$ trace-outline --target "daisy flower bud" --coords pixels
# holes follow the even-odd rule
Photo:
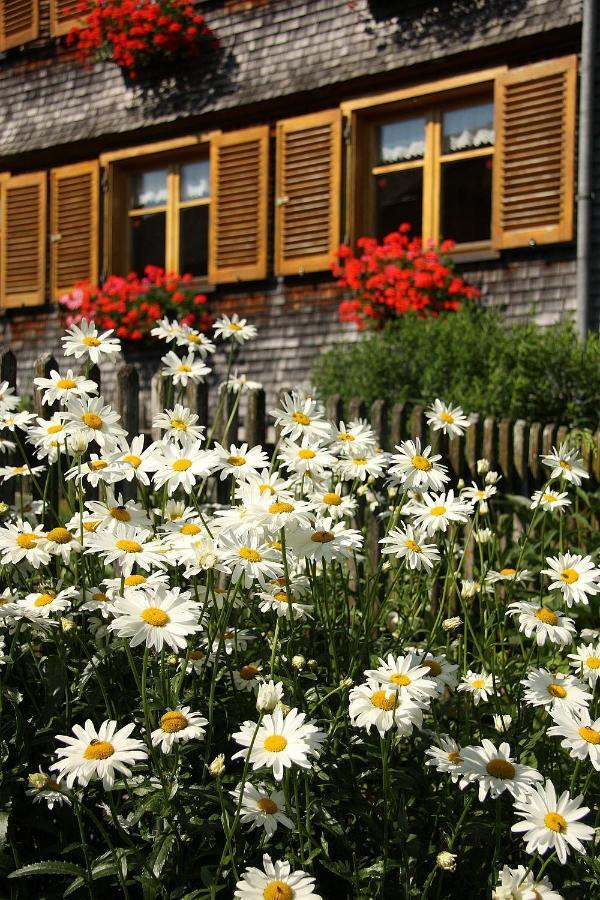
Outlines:
[[[299,670],[303,668],[306,663],[306,659],[301,655],[296,655],[292,657],[291,664],[293,668]]]
[[[489,472],[490,468],[490,462],[485,458],[477,460],[477,473],[480,475],[485,475]]]
[[[462,625],[462,619],[458,616],[445,619],[442,623],[442,627],[444,631],[449,632],[454,630],[458,628]]]
[[[442,851],[437,854],[436,861],[438,867],[446,871],[454,872],[456,868],[456,864],[457,854],[454,854],[448,851]]]
[[[395,611],[390,611],[386,617],[386,626],[388,630],[392,634],[396,629],[399,622],[399,614]]]
[[[271,681],[262,683],[259,687],[256,703],[256,707],[259,712],[272,712],[279,703],[283,695],[283,686],[282,682],[275,683]]]
[[[512,722],[512,716],[505,714],[494,714],[493,719],[494,727],[497,733],[502,734],[508,731]]]
[[[500,476],[498,472],[494,470],[491,470],[486,473],[485,478],[485,483],[488,485],[492,485],[496,483],[496,482],[500,480]]]
[[[42,790],[45,786],[48,780],[48,776],[46,773],[39,771],[41,772],[32,773],[28,775],[28,782],[30,786],[36,790]]]
[[[61,628],[64,633],[67,633],[75,629],[76,629],[76,624],[73,620],[66,618],[61,618],[60,621]]]
[[[0,516],[4,515],[8,512],[10,508],[8,504],[4,502],[0,502]]]
[[[484,515],[488,513],[489,509],[489,505],[488,505],[487,501],[481,501],[479,504],[479,512]]]
[[[85,453],[91,440],[89,434],[80,429],[78,429],[70,433],[68,440],[69,449],[78,456]]]
[[[458,480],[457,485],[457,490],[460,491],[465,487],[465,482],[462,478]]]
[[[392,567],[391,561],[390,560],[386,560],[382,565],[382,571],[390,571]]]
[[[215,778],[220,778],[225,772],[225,759],[224,754],[219,754],[210,764],[208,768],[211,776]]]
[[[309,668],[313,669],[317,669],[318,667],[318,662],[316,659],[312,658],[308,660],[307,665]]]

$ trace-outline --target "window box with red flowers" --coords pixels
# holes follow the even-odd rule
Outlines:
[[[341,286],[349,289],[351,297],[342,301],[339,310],[341,321],[353,322],[361,329],[370,323],[380,326],[387,321],[410,311],[423,315],[436,315],[443,311],[456,310],[463,302],[479,298],[479,291],[465,282],[455,271],[452,259],[447,255],[454,247],[453,241],[443,241],[438,251],[432,246],[424,246],[420,237],[410,237],[410,225],[402,224],[398,230],[384,237],[381,243],[373,238],[360,238],[357,243],[358,250],[356,254],[346,244],[339,247],[338,258],[331,267]]]
[[[176,320],[200,331],[208,331],[213,321],[206,308],[206,296],[197,292],[193,286],[193,277],[187,273],[182,276],[166,273],[158,267],[147,266],[142,278],[131,272],[127,277],[111,276],[99,287],[86,282],[80,282],[68,293],[59,298],[59,303],[63,308],[67,325],[79,322],[83,318],[94,321],[100,330],[112,329],[117,337],[134,345],[154,343],[151,331],[160,319]]]
[[[139,71],[160,63],[178,61],[207,54],[218,47],[219,41],[201,16],[187,0],[90,0],[84,0],[74,4],[82,19],[82,23],[71,30],[67,40],[69,45],[75,48],[78,57],[84,65],[97,60],[112,60],[132,78],[136,78]]]

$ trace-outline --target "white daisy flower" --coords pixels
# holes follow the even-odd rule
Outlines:
[[[34,419],[35,414],[24,411],[18,412],[2,410],[0,413],[0,430],[7,429],[12,433],[17,429],[25,431]]]
[[[81,483],[85,480],[88,483],[93,487],[97,487],[100,482],[104,484],[113,484],[123,480],[123,474],[117,467],[112,465],[113,457],[112,455],[114,448],[107,444],[102,455],[92,453],[89,460],[75,465],[65,473],[65,481],[75,480]]]
[[[229,450],[216,442],[214,448],[218,458],[216,465],[216,471],[220,471],[220,481],[231,475],[238,480],[246,480],[250,472],[255,473],[258,469],[262,470],[269,462],[267,455],[259,445],[249,449],[248,443],[244,443],[239,446],[231,444]]]
[[[428,676],[434,681],[436,688],[438,694],[443,694],[446,688],[453,690],[456,688],[458,681],[456,674],[459,666],[449,662],[445,654],[434,656],[430,651],[424,656],[421,650],[411,650],[411,654],[415,662],[419,665],[428,669]]]
[[[203,333],[193,328],[186,324],[182,324],[181,329],[174,335],[177,345],[187,347],[190,352],[198,352],[204,358],[215,352],[215,344]]]
[[[552,718],[556,724],[548,729],[547,734],[565,738],[561,742],[562,747],[569,750],[572,758],[579,759],[589,759],[596,771],[600,771],[600,717],[594,720],[590,716],[589,712],[586,708],[572,709],[555,706],[551,711]]]
[[[512,566],[507,566],[498,571],[490,569],[486,574],[485,583],[487,585],[493,585],[500,582],[521,583],[529,577],[529,571],[525,569],[518,570]]]
[[[304,435],[300,443],[287,439],[282,442],[278,455],[287,470],[301,476],[308,472],[320,474],[326,469],[330,469],[336,463],[336,459],[321,442]]]
[[[460,751],[461,759],[459,766],[460,774],[466,778],[460,785],[463,789],[467,783],[479,782],[479,801],[483,802],[489,793],[492,799],[498,798],[506,789],[515,798],[521,797],[530,790],[535,782],[543,780],[542,776],[535,768],[517,763],[510,755],[510,745],[504,741],[498,749],[490,740],[483,739],[481,746],[466,746]]]
[[[139,573],[130,574],[122,578],[108,578],[103,581],[103,585],[111,598],[113,598],[117,595],[125,596],[132,591],[143,591],[152,596],[159,584],[168,589],[169,585],[169,577],[162,571],[151,572],[146,575]]]
[[[235,393],[257,390],[262,390],[262,383],[249,379],[245,373],[238,374],[237,368],[230,375],[228,379],[225,383],[225,388],[229,391]]]
[[[600,677],[600,641],[595,644],[592,643],[579,645],[574,653],[568,655],[569,659],[572,660],[570,664],[582,677],[586,679],[593,688]]]
[[[236,583],[239,579],[243,579],[244,586],[250,588],[256,580],[263,588],[270,581],[283,573],[283,565],[281,557],[281,553],[264,543],[256,533],[241,539],[231,535],[223,535],[219,540],[222,562],[230,569],[232,582]]]
[[[189,353],[181,359],[174,351],[169,351],[165,356],[160,359],[164,366],[160,373],[170,377],[174,385],[180,385],[185,388],[189,382],[196,384],[204,381],[211,370],[199,359],[193,353]]]
[[[578,821],[590,811],[588,807],[580,806],[584,796],[571,797],[569,791],[564,791],[558,799],[552,781],[547,780],[543,786],[538,785],[524,797],[515,801],[514,808],[521,820],[513,825],[511,831],[518,833],[522,833],[526,842],[526,853],[531,854],[538,852],[543,856],[548,850],[555,851],[561,864],[565,864],[571,848],[580,854],[585,852],[584,843],[593,839],[595,832],[593,828]]]
[[[348,455],[340,458],[336,468],[342,480],[353,481],[357,479],[364,482],[370,477],[377,478],[383,474],[385,465],[387,458],[387,454],[370,452],[365,454]]]
[[[540,457],[543,464],[551,469],[550,478],[553,479],[559,477],[577,486],[581,485],[583,479],[588,478],[589,474],[584,465],[583,460],[578,454],[577,450],[573,449],[569,450],[563,443],[559,448],[553,447],[551,453]]]
[[[119,524],[144,528],[149,528],[150,524],[146,510],[133,500],[124,500],[121,494],[116,494],[109,488],[106,492],[106,498],[104,502],[96,501],[86,501],[85,506],[94,520],[98,521],[102,529],[114,531]]]
[[[185,742],[194,739],[203,739],[205,732],[204,726],[208,724],[208,720],[204,718],[197,712],[192,712],[189,706],[169,710],[162,715],[158,728],[151,733],[152,746],[160,746],[162,753],[171,753],[174,743]]]
[[[239,691],[246,692],[258,692],[260,683],[259,676],[262,670],[262,666],[259,661],[248,663],[233,671],[233,676],[235,688]]]
[[[600,593],[600,569],[595,567],[590,556],[583,556],[567,552],[556,557],[545,557],[549,568],[542,570],[542,574],[547,574],[552,580],[548,590],[560,590],[569,609],[574,604],[589,604],[588,597]]]
[[[312,618],[311,614],[313,609],[312,605],[299,602],[291,589],[288,595],[285,588],[278,585],[269,585],[267,590],[261,591],[258,596],[260,610],[265,613],[272,611],[276,613],[278,617],[283,617],[288,619],[293,618],[295,621],[307,618]]]
[[[295,827],[293,822],[284,812],[286,806],[284,793],[280,791],[270,791],[262,784],[257,787],[246,781],[243,790],[240,808],[240,819],[242,824],[249,825],[250,830],[263,828],[267,836],[273,836],[279,824],[290,830]],[[230,794],[238,804],[240,800],[241,786],[237,786]]]
[[[499,881],[492,893],[492,900],[565,900],[560,894],[552,889],[552,885],[547,877],[543,876],[541,880],[536,880],[530,869],[522,865],[514,868],[504,865],[499,875]]]
[[[259,726],[251,721],[244,722],[240,731],[233,734],[233,739],[244,748],[232,756],[232,759],[249,757],[254,771],[264,767],[272,768],[275,781],[282,781],[285,769],[296,765],[306,769],[311,767],[310,756],[318,757],[326,735],[311,722],[305,722],[306,715],[293,708],[284,716],[282,710],[278,708],[271,714],[266,714]]]
[[[466,487],[460,492],[460,497],[464,498],[474,505],[484,506],[491,497],[497,494],[497,488],[493,485],[487,485],[481,489],[474,481],[470,487]]]
[[[14,523],[9,523],[5,526],[0,528],[0,542],[1,564],[9,563],[16,564],[24,560],[36,569],[46,565],[50,562],[50,555],[46,548],[46,539],[43,525],[32,526],[26,521],[20,518]]]
[[[161,318],[163,319],[158,320],[156,325],[151,329],[151,335],[168,343],[172,342],[182,335],[184,326],[180,324],[176,319],[172,322],[166,317]]]
[[[459,766],[462,761],[460,745],[452,738],[447,735],[440,735],[438,739],[438,745],[433,745],[425,751],[425,755],[431,758],[425,762],[427,767],[435,767],[436,771],[443,774],[450,774],[453,783],[457,782],[461,776]]]
[[[249,643],[255,640],[255,636],[250,630],[236,628],[232,626],[226,626],[221,633],[216,635],[211,647],[212,654],[216,656],[222,649],[227,656],[246,650]]]
[[[71,607],[72,601],[78,594],[77,588],[73,586],[64,589],[57,592],[51,589],[42,592],[38,591],[27,594],[24,598],[20,598],[17,602],[17,606],[38,611],[40,615],[46,617],[58,613],[63,613]]]
[[[63,346],[63,352],[65,356],[74,356],[77,360],[86,355],[93,364],[99,364],[101,354],[112,354],[120,352],[121,346],[117,337],[110,337],[114,329],[99,333],[93,322],[89,323],[83,318],[78,325],[74,324],[67,328],[65,336],[61,338]]]
[[[109,457],[109,466],[120,474],[119,481],[124,480],[131,482],[136,481],[146,486],[150,484],[149,472],[153,472],[155,468],[156,444],[152,443],[145,448],[145,435],[137,435],[129,443],[122,438],[119,448]]]
[[[308,441],[318,442],[327,441],[330,435],[331,426],[324,418],[324,410],[321,404],[314,399],[306,396],[300,392],[294,391],[290,394],[285,394],[281,400],[281,408],[270,410],[270,415],[275,418],[275,427],[280,429],[281,436],[288,438],[290,442],[296,442],[306,437]]]
[[[87,611],[93,614],[98,613],[102,619],[112,619],[115,612],[114,606],[108,593],[104,591],[98,586],[92,586],[85,591],[85,600],[78,609]]]
[[[0,480],[4,483],[13,478],[24,478],[32,475],[36,476],[45,470],[44,466],[31,466],[28,464],[23,465],[7,466],[0,467]]]
[[[576,708],[587,707],[592,699],[591,694],[585,690],[585,686],[573,675],[558,673],[552,673],[545,668],[528,670],[527,677],[520,682],[526,689],[523,696],[524,701],[530,706],[559,706],[563,708]]]
[[[338,482],[331,490],[314,490],[309,499],[318,516],[328,516],[334,519],[340,519],[350,517],[355,513],[357,506],[357,499],[350,494],[343,494],[342,489],[342,482]]]
[[[563,509],[571,505],[571,501],[566,492],[560,492],[547,488],[544,490],[539,490],[534,492],[531,499],[531,509],[540,508],[544,510],[555,511]]]
[[[196,424],[199,420],[199,416],[186,407],[181,404],[175,404],[173,409],[167,409],[157,415],[153,419],[153,427],[166,431],[164,437],[170,440],[182,441],[187,438],[199,441],[203,439],[205,431],[205,427]]]
[[[442,458],[440,454],[432,455],[432,449],[430,445],[422,449],[420,438],[404,441],[395,448],[399,453],[390,456],[391,466],[388,471],[388,475],[395,481],[407,489],[420,489],[440,491],[448,480],[447,467],[437,462]]]
[[[49,378],[38,377],[34,378],[34,384],[44,392],[42,396],[42,403],[51,405],[57,401],[64,404],[70,397],[75,396],[81,397],[98,393],[98,387],[95,382],[80,375],[76,375],[73,370],[68,369],[64,375],[55,370],[51,370]]]
[[[428,706],[431,699],[437,692],[437,687],[430,675],[429,667],[422,665],[418,659],[411,652],[404,656],[395,656],[391,652],[386,659],[379,658],[379,665],[377,669],[364,671],[366,677],[377,681],[388,690],[398,691],[401,695],[405,695],[419,705]]]
[[[237,882],[233,900],[324,900],[314,890],[314,878],[301,870],[291,871],[290,863],[286,861],[278,861],[272,862],[268,854],[263,855],[263,871],[254,867],[246,869],[241,879]]]
[[[436,399],[431,407],[427,410],[425,414],[427,422],[434,431],[441,430],[452,437],[462,435],[466,429],[470,426],[470,422],[465,416],[460,406],[452,407],[447,405],[439,399]]]
[[[201,630],[198,605],[189,600],[189,592],[181,593],[179,588],[167,589],[160,584],[152,597],[143,591],[131,592],[125,597],[115,598],[116,617],[109,625],[109,630],[115,632],[118,637],[131,638],[130,645],[134,647],[143,644],[159,652],[165,645],[176,651],[185,649],[187,636]]]
[[[214,451],[201,450],[201,441],[192,439],[185,439],[180,444],[172,442],[164,444],[157,449],[156,459],[154,463],[156,470],[153,480],[155,488],[159,488],[166,484],[169,496],[181,487],[185,493],[190,494],[198,480],[208,477],[214,471],[218,458]]]
[[[370,455],[377,446],[377,438],[369,423],[362,419],[358,419],[347,423],[340,421],[336,428],[332,423],[330,431],[331,450],[337,453],[359,455],[363,454]]]
[[[367,678],[366,683],[353,687],[349,696],[349,714],[352,725],[370,731],[374,725],[381,737],[389,730],[395,726],[402,736],[410,735],[414,727],[422,727],[422,707],[414,702],[408,695],[393,689],[391,685],[385,687],[375,678]]]
[[[215,337],[220,337],[224,340],[232,340],[233,342],[241,344],[253,338],[257,335],[257,330],[255,326],[248,324],[246,319],[241,319],[236,312],[230,317],[224,314],[219,317],[213,325]]]
[[[451,524],[462,524],[467,522],[472,510],[472,504],[454,497],[454,491],[450,490],[446,493],[437,494],[423,493],[421,500],[410,500],[402,509],[402,515],[411,515],[416,526],[425,530],[426,534],[432,535],[439,531],[446,531]]]
[[[481,702],[487,702],[491,695],[495,693],[498,687],[498,678],[495,679],[495,686],[493,676],[483,671],[479,673],[468,670],[467,674],[463,678],[457,689],[460,692],[467,692],[473,695],[473,701],[476,706]]]
[[[347,528],[343,522],[335,522],[329,517],[317,518],[313,524],[307,528],[301,527],[291,534],[289,544],[295,555],[312,559],[330,561],[350,558],[353,554],[361,549],[363,541],[361,533],[355,529]]]
[[[113,530],[104,529],[92,532],[89,539],[86,554],[93,554],[102,558],[106,564],[117,563],[121,574],[129,576],[136,565],[148,572],[153,566],[160,567],[163,563],[163,558],[161,554],[162,545],[160,541],[153,540],[149,530],[117,523]]]
[[[71,791],[66,787],[62,785],[48,774],[41,771],[28,775],[28,780],[30,787],[26,792],[27,796],[33,797],[33,803],[45,802],[51,812],[55,806],[72,806],[70,797]]]
[[[0,407],[5,410],[12,410],[18,408],[21,398],[14,394],[14,389],[10,386],[8,381],[2,381],[0,384]]]
[[[275,471],[272,472],[266,468],[259,472],[248,472],[248,483],[258,488],[260,495],[267,494],[274,497],[285,492],[288,488],[288,483],[281,476],[279,472]]]
[[[440,559],[439,551],[435,545],[426,543],[426,535],[425,531],[415,529],[412,525],[402,525],[391,529],[388,535],[379,541],[383,546],[382,554],[394,554],[399,559],[406,559],[407,564],[410,569],[417,570],[424,568],[431,573],[434,564]]]
[[[564,646],[572,642],[576,629],[574,621],[561,613],[544,606],[540,606],[536,603],[521,601],[508,605],[506,615],[513,615],[518,617],[519,631],[523,632],[528,638],[535,636],[537,646],[543,646],[547,640],[552,643]]]
[[[118,423],[120,419],[119,414],[106,404],[103,397],[92,398],[86,397],[73,397],[68,400],[66,410],[64,414],[66,424],[70,432],[76,429],[82,432],[90,440],[95,440],[99,446],[103,448],[113,443],[118,439],[125,436],[126,432]]]
[[[50,771],[58,771],[58,781],[65,779],[68,788],[72,788],[76,780],[84,788],[91,780],[101,779],[105,790],[113,789],[116,775],[131,776],[131,767],[148,756],[142,741],[129,737],[135,726],[133,722],[118,730],[116,721],[105,720],[97,731],[92,721],[88,719],[83,727],[77,724],[72,730],[75,737],[57,734],[56,739],[67,745],[56,750],[59,760],[50,766]]]

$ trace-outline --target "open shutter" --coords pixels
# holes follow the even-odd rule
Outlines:
[[[209,255],[209,280],[212,284],[265,278],[267,269],[267,211],[269,131],[268,125],[234,132],[215,134],[211,140],[211,189]]]
[[[0,270],[0,294],[3,307],[13,307],[43,304],[45,299],[46,231],[46,172],[37,172],[8,178],[3,185],[4,201],[2,211],[2,232],[3,240]]]
[[[71,29],[77,22],[81,20],[81,14],[77,9],[77,0],[50,0],[50,22],[51,34],[54,36],[60,36],[68,34]]]
[[[37,0],[0,0],[0,52],[36,39],[39,33],[39,17]]]
[[[341,139],[340,111],[336,109],[279,122],[277,128],[277,150],[275,251],[276,273],[280,275],[326,270],[339,243],[340,217]]]
[[[572,240],[573,234],[574,174],[576,87],[576,56],[570,56],[508,71],[497,78],[495,95],[496,113],[496,147],[494,167],[493,223],[493,246],[499,249]]]
[[[51,295],[54,300],[72,288],[76,282],[86,280],[96,283],[98,277],[99,209],[99,167],[97,161],[92,161],[51,170],[50,235],[50,253]]]

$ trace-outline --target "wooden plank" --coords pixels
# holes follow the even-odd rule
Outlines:
[[[266,439],[266,398],[264,389],[260,388],[249,391],[247,397],[245,431],[245,438],[250,447],[258,445],[264,446]]]

